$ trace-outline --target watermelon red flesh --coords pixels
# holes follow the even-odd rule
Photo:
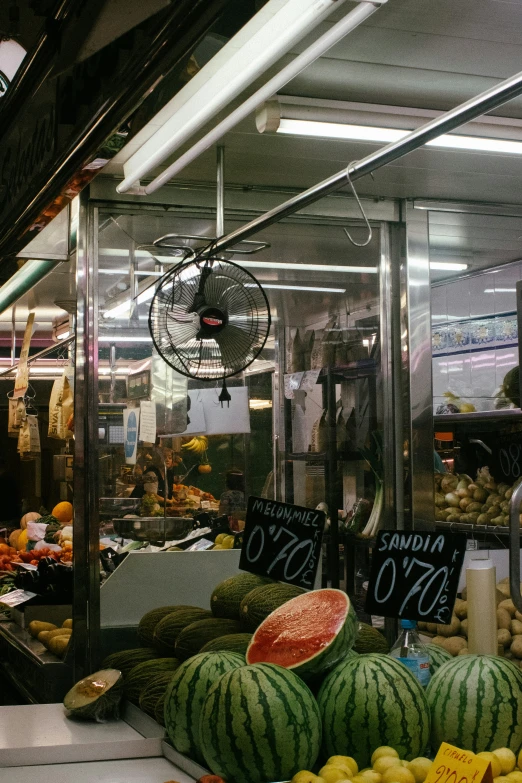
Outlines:
[[[256,631],[247,651],[246,658],[248,664],[265,662],[279,665],[293,671],[306,679],[324,672],[342,659],[351,648],[357,635],[357,618],[348,596],[340,590],[327,588],[306,593],[289,601],[271,613]]]

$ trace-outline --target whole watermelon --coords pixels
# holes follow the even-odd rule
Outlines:
[[[435,673],[443,664],[452,659],[452,655],[439,645],[433,644],[426,644],[425,646],[429,654],[430,664],[430,673],[433,677]]]
[[[415,676],[401,663],[390,656],[379,654],[365,654],[346,658],[327,675],[318,694],[318,703],[323,719],[323,741],[325,756],[342,755],[354,757],[360,767],[369,767],[373,751],[380,746],[390,745],[399,753],[400,758],[409,760],[424,754],[430,735],[430,714],[424,691]]]
[[[202,706],[211,685],[228,672],[245,665],[245,657],[236,653],[222,652],[211,652],[199,654],[182,663],[172,678],[165,697],[164,710],[165,727],[171,742],[175,749],[197,761],[203,761],[199,746],[199,723]]]
[[[213,773],[235,783],[265,783],[269,781],[287,781],[299,770],[312,768],[319,754],[321,738],[321,720],[317,704],[311,692],[299,677],[292,672],[276,665],[262,663],[236,669],[222,676],[211,688],[203,706],[200,723],[200,745],[206,763]]]
[[[444,741],[477,752],[507,747],[517,754],[522,744],[522,673],[518,667],[503,657],[466,655],[452,659],[441,666],[431,680],[426,693],[432,716],[432,746],[437,747]]]

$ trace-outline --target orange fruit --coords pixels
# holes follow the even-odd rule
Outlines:
[[[72,521],[73,515],[73,509],[72,504],[66,501],[62,501],[55,506],[51,512],[53,516],[57,518],[62,525],[68,525]]]

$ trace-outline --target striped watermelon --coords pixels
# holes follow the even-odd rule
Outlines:
[[[347,594],[340,590],[328,588],[305,593],[290,600],[271,613],[255,632],[246,654],[247,663],[252,664],[264,662],[276,664],[293,671],[304,679],[310,679],[325,672],[341,660],[352,647],[358,632],[358,620]]]
[[[299,770],[312,768],[319,754],[321,738],[321,719],[316,701],[307,686],[292,672],[271,664],[257,664],[236,669],[221,677],[211,688],[203,706],[200,723],[200,744],[205,760],[212,772],[234,783],[265,783],[269,781],[287,781]]]
[[[482,656],[467,655],[454,658],[442,665],[432,678],[426,692],[432,716],[432,746],[437,747],[444,741],[477,752],[508,746],[517,754],[522,744],[522,673],[519,668],[506,659],[496,656]]]
[[[443,664],[452,659],[452,655],[439,645],[431,644],[426,644],[425,646],[428,651],[430,660],[430,672],[432,676]]]
[[[410,760],[423,754],[428,743],[430,732],[430,714],[425,694],[417,679],[403,664],[387,655],[377,654],[365,654],[345,659],[326,677],[318,696],[318,703],[323,717],[324,749],[326,756],[345,755],[354,757],[360,767],[369,766],[373,751],[379,746],[388,745],[396,749],[401,759]]]
[[[167,691],[164,709],[165,726],[171,742],[175,749],[195,760],[201,761],[202,757],[199,748],[199,719],[202,706],[210,686],[229,671],[245,665],[244,656],[234,653],[211,652],[197,655],[184,662],[174,675]]]

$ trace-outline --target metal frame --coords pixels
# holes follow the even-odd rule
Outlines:
[[[74,402],[75,420],[74,481],[74,510],[73,543],[74,582],[73,611],[74,633],[73,666],[75,681],[94,670],[99,663],[100,603],[99,564],[99,506],[97,474],[98,468],[98,291],[97,283],[98,255],[98,209],[89,203],[89,187],[80,194],[80,204],[77,253],[77,310],[75,366],[75,397]]]

